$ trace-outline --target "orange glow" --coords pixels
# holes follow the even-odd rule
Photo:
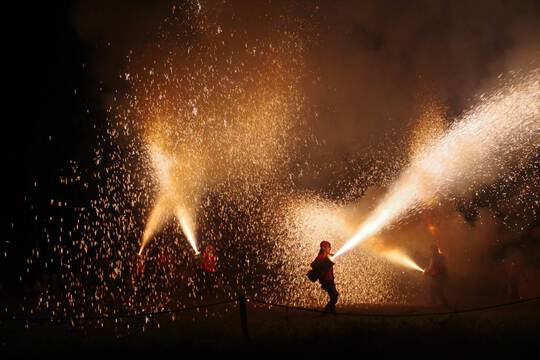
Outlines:
[[[433,224],[428,224],[427,229],[428,227],[428,229],[431,234],[431,235],[436,236],[438,234],[438,230],[436,226]]]
[[[186,212],[182,208],[177,208],[177,217],[180,223],[182,229],[188,241],[192,247],[196,255],[198,255],[199,251],[197,247],[196,240],[195,236],[193,232],[193,227],[191,223],[191,220]]]
[[[395,249],[393,250],[383,251],[381,254],[390,261],[397,264],[422,272],[424,272],[424,269],[423,269],[416,264],[412,259],[402,252],[399,250]]]
[[[182,187],[174,181],[173,172],[174,168],[179,166],[178,161],[173,157],[169,155],[159,146],[155,143],[151,143],[148,147],[150,156],[154,169],[154,173],[159,183],[159,193],[157,201],[152,210],[143,234],[139,255],[141,255],[145,247],[154,235],[172,215],[170,214],[175,213],[182,230],[195,253],[199,254],[194,233],[194,223],[186,207],[182,205],[185,201],[181,191]]]
[[[538,117],[540,113],[538,85],[539,77],[536,72],[525,81],[500,89],[484,99],[479,105],[466,113],[443,134],[433,139],[412,157],[411,161],[372,212],[360,225],[356,233],[339,249],[334,258],[338,257],[374,235],[405,218],[433,205],[434,201],[469,192],[472,185],[477,186],[490,183],[502,174],[503,170],[510,169],[517,154],[523,157],[534,156],[535,146],[538,142],[536,131],[538,127]]]

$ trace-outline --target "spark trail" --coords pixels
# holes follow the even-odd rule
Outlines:
[[[349,241],[335,254],[334,258],[339,257],[366,239],[406,217],[420,210],[432,201],[462,194],[489,183],[515,168],[516,164],[529,158],[538,150],[540,142],[540,70],[536,69],[527,76],[514,81],[487,96],[482,96],[480,104],[465,113],[445,134],[433,140],[420,153],[415,156],[372,213],[361,225]]]
[[[416,264],[412,259],[400,251],[396,249],[394,250],[383,251],[382,254],[385,257],[390,261],[403,266],[422,272],[424,272],[424,269],[423,269]]]

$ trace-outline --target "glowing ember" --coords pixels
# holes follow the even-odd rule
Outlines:
[[[442,198],[467,192],[483,184],[491,182],[505,171],[511,170],[514,162],[522,161],[530,157],[540,142],[540,125],[539,121],[540,107],[540,71],[533,72],[524,80],[507,86],[483,99],[479,105],[469,111],[442,136],[436,139],[414,158],[367,220],[361,225],[354,236],[336,253],[335,258],[350,250],[364,240],[405,217],[425,207],[434,198]]]
[[[437,227],[433,224],[428,224],[428,226],[427,227],[431,235],[435,236],[437,233]]]
[[[424,272],[424,270],[420,267],[410,258],[406,255],[400,251],[396,249],[392,250],[386,251],[381,252],[382,255],[390,261],[403,266],[420,271],[420,272]]]

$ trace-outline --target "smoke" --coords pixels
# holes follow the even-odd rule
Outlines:
[[[308,124],[316,140],[307,138],[311,146],[303,156],[311,158],[307,166],[301,161],[303,173],[296,182],[305,187],[322,186],[336,177],[359,176],[363,169],[349,164],[352,159],[360,157],[364,160],[366,151],[379,158],[384,157],[385,164],[371,165],[387,171],[404,148],[403,137],[417,117],[422,97],[426,94],[443,104],[449,119],[459,114],[470,105],[471,98],[483,92],[499,75],[518,70],[528,70],[540,50],[540,26],[536,20],[540,8],[536,1],[501,2],[483,1],[474,2],[416,1],[399,4],[388,1],[343,1],[336,3],[301,1],[260,1],[256,6],[246,1],[209,1],[142,3],[122,1],[113,3],[98,0],[78,4],[74,18],[82,38],[98,47],[94,68],[105,89],[116,89],[127,85],[118,79],[129,58],[131,66],[142,68],[152,62],[143,56],[156,43],[156,32],[160,35],[159,43],[170,42],[177,48],[185,48],[201,42],[220,40],[211,37],[220,26],[224,34],[233,29],[242,36],[230,40],[243,47],[245,40],[262,41],[271,29],[281,31],[285,24],[292,25],[305,40],[307,52],[304,57],[310,73],[304,75],[302,82],[311,112],[308,116]],[[192,16],[185,8],[191,8],[205,17],[205,25],[184,26],[175,20]],[[172,25],[176,28],[165,37],[163,30]]]
[[[448,291],[450,302],[458,306],[506,301],[508,263],[517,262],[523,277],[521,297],[535,297],[540,291],[537,281],[540,247],[540,232],[529,226],[540,210],[540,178],[537,173],[528,185],[514,195],[499,200],[491,208],[508,207],[505,212],[488,208],[480,208],[474,225],[467,221],[457,209],[458,204],[452,200],[440,206],[418,213],[399,225],[370,238],[345,256],[336,259],[335,272],[341,304],[377,303],[429,303],[426,280],[421,273],[387,260],[384,255],[387,251],[398,250],[407,255],[423,269],[428,265],[431,254],[431,244],[437,244],[446,257],[450,280]],[[283,203],[273,226],[283,254],[285,271],[281,273],[283,286],[280,300],[306,304],[324,304],[325,299],[318,288],[305,280],[306,260],[314,258],[318,251],[320,242],[324,240],[330,241],[334,251],[344,245],[354,233],[359,219],[367,218],[373,208],[385,194],[385,189],[372,187],[357,203],[338,203],[314,194],[299,195]],[[528,199],[525,204],[518,199],[525,191]]]
[[[538,13],[538,4],[531,2],[508,3],[502,2],[451,2],[415,1],[400,6],[387,1],[357,2],[320,5],[321,24],[320,41],[325,50],[319,53],[319,48],[313,49],[310,59],[319,77],[316,85],[310,88],[313,102],[318,105],[319,118],[313,124],[317,138],[325,144],[319,151],[332,153],[334,158],[351,158],[384,145],[387,150],[385,162],[392,161],[404,148],[403,138],[418,117],[426,94],[435,99],[445,108],[444,118],[451,119],[470,106],[473,98],[490,87],[499,75],[518,70],[529,70],[533,60],[538,58],[540,28],[531,14]],[[342,174],[353,171],[343,164]],[[336,176],[327,171],[326,177]]]
[[[157,197],[159,186],[148,149],[156,144],[179,164],[173,175],[176,189],[197,224],[215,220],[198,218],[204,209],[216,212],[225,223],[232,201],[248,215],[245,234],[253,242],[251,251],[258,255],[265,252],[257,242],[269,241],[261,227],[268,225],[272,242],[289,249],[291,255],[285,258],[283,283],[290,283],[290,300],[304,294],[303,267],[317,250],[320,237],[331,239],[336,250],[354,230],[337,230],[337,215],[316,215],[324,220],[315,237],[297,230],[299,215],[290,211],[309,204],[292,205],[282,197],[310,191],[323,201],[317,208],[329,207],[353,223],[364,217],[406,164],[422,147],[478,101],[477,97],[512,72],[537,68],[540,44],[539,4],[533,1],[509,2],[476,2],[412,1],[402,5],[387,1],[342,1],[338,3],[303,1],[238,1],[138,2],[97,0],[77,3],[72,18],[82,40],[88,44],[93,60],[89,67],[100,83],[104,109],[108,110],[106,142],[114,142],[114,165],[107,173],[107,183],[96,211],[102,218],[90,227],[107,229],[107,237],[133,245],[133,234],[140,234]],[[520,233],[528,245],[538,241],[530,227],[537,219],[537,188],[533,188],[530,173],[538,175],[538,170],[525,169],[526,174],[443,204],[439,227],[443,251],[447,252],[451,267],[489,274],[497,259],[502,259],[507,245],[516,245]],[[348,274],[342,299],[347,302],[403,301],[402,283],[413,280],[399,276],[401,270],[377,256],[377,250],[367,247],[345,261]],[[380,235],[422,264],[427,237],[423,223],[408,238],[399,235],[408,233],[405,223],[398,229]],[[107,215],[111,203],[115,209],[123,209],[127,219],[119,229],[117,216]],[[222,236],[207,229],[206,242],[216,241]],[[511,222],[515,217],[524,220],[516,231]],[[484,267],[482,252],[492,254]],[[132,246],[121,245],[126,252],[133,252]],[[327,219],[336,219],[336,224],[328,226]],[[460,266],[467,258],[471,266]],[[499,201],[502,193],[512,194]]]
[[[431,244],[436,243],[445,255],[448,265],[450,281],[450,295],[455,303],[462,304],[477,302],[481,303],[503,301],[506,295],[507,273],[509,262],[513,261],[519,263],[523,278],[534,279],[538,272],[538,237],[532,238],[526,227],[519,229],[526,221],[521,222],[517,228],[510,229],[502,224],[499,217],[487,208],[480,209],[477,220],[473,226],[451,207],[445,207],[417,217],[398,229],[388,231],[379,238],[384,247],[397,247],[407,252],[421,267],[425,267],[429,261]],[[540,290],[535,280],[522,283],[522,297],[536,296]],[[427,225],[433,225],[435,230],[430,232]]]

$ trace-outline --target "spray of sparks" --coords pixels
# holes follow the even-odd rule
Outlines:
[[[424,270],[419,266],[409,257],[400,250],[395,249],[391,250],[382,251],[380,254],[390,261],[399,265],[419,271],[424,273]]]
[[[300,304],[307,306],[322,305],[327,301],[324,292],[305,279],[306,266],[316,256],[321,240],[330,241],[333,249],[337,249],[351,237],[355,230],[355,219],[368,212],[367,205],[349,205],[332,201],[316,194],[308,193],[289,197],[280,205],[275,217],[276,221],[273,225],[275,236],[282,254],[282,263],[278,278],[281,285],[279,293],[273,294],[272,298],[283,303]],[[395,303],[406,303],[410,296],[415,296],[416,285],[404,278],[395,265],[381,257],[379,247],[363,247],[349,256],[340,259],[334,269],[337,288],[340,294],[340,304]],[[408,291],[404,293],[404,279]]]
[[[271,301],[305,305],[324,304],[325,295],[305,278],[306,267],[318,251],[320,240],[330,240],[338,256],[436,199],[468,191],[511,169],[516,156],[526,162],[531,148],[538,144],[538,71],[485,98],[448,131],[425,144],[374,211],[329,200],[317,194],[298,194],[293,187],[296,174],[289,170],[298,165],[298,147],[309,131],[302,120],[308,118],[301,86],[306,71],[305,66],[305,24],[281,15],[267,20],[273,25],[258,35],[221,24],[201,3],[186,2],[185,8],[176,8],[159,35],[158,47],[143,54],[131,51],[127,57],[128,67],[119,75],[130,90],[123,94],[116,92],[109,112],[107,132],[100,138],[95,153],[95,167],[87,171],[72,163],[72,173],[61,178],[63,184],[85,194],[92,192],[90,203],[68,203],[51,198],[51,206],[73,209],[75,227],[67,228],[61,219],[51,216],[46,240],[52,244],[56,260],[44,264],[61,268],[62,294],[42,293],[35,308],[51,310],[53,316],[106,315],[142,311],[159,311],[217,298],[233,298],[241,293]],[[403,253],[380,257],[380,252],[364,247],[337,262],[335,271],[341,304],[404,302],[409,294],[399,283],[399,274],[392,261],[418,270]],[[209,297],[199,274],[200,264],[194,255],[210,244],[215,245],[218,258],[217,289]],[[371,183],[379,181],[384,174],[371,172]],[[358,217],[367,219],[358,229],[356,222]],[[178,47],[178,36],[186,41],[186,46]],[[44,256],[37,251],[33,262]],[[358,184],[346,183],[350,189]],[[22,311],[33,307],[25,304]]]
[[[490,95],[481,97],[481,103],[468,112],[443,135],[424,148],[422,152],[417,154],[369,217],[365,220],[347,243],[335,254],[334,258],[341,256],[366,239],[403,218],[417,211],[435,199],[458,195],[490,182],[496,177],[511,169],[512,163],[530,158],[540,143],[540,71],[535,71],[524,79],[519,79]]]
[[[47,237],[53,239],[55,255],[65,292],[58,295],[43,293],[38,306],[53,309],[53,315],[64,316],[68,314],[95,315],[158,310],[208,301],[235,298],[240,292],[255,295],[270,293],[279,286],[278,279],[264,274],[279,272],[277,261],[269,262],[265,255],[271,250],[268,207],[272,206],[272,196],[289,181],[287,170],[302,143],[306,116],[301,84],[305,71],[304,57],[306,37],[303,20],[280,15],[269,20],[273,25],[251,33],[237,27],[235,15],[225,3],[223,17],[215,17],[209,7],[187,2],[175,8],[159,30],[155,43],[142,51],[130,51],[126,56],[126,66],[119,75],[127,91],[116,92],[107,116],[108,126],[96,143],[94,168],[86,172],[73,163],[71,173],[62,178],[62,183],[86,194],[92,191],[90,203],[73,204],[75,226],[66,230],[56,218],[52,219]],[[193,253],[203,252],[209,245],[213,245],[217,257],[216,290],[211,292],[201,275],[201,257],[194,257]],[[182,37],[187,46],[178,47],[178,36]],[[50,204],[65,204],[53,199]]]
[[[170,213],[174,212],[180,224],[182,230],[193,249],[196,255],[199,253],[193,229],[193,223],[189,214],[183,201],[182,194],[176,186],[171,174],[172,168],[175,164],[175,161],[166,156],[155,144],[150,147],[150,153],[153,165],[159,181],[160,187],[158,200],[156,206],[152,211],[146,228],[143,233],[142,244],[138,254],[141,255],[145,246],[156,231],[164,222]]]

